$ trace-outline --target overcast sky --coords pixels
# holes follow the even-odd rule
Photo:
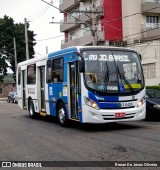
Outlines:
[[[36,56],[39,56],[39,54],[45,54],[46,52],[46,47],[48,47],[48,51],[49,53],[60,49],[61,41],[63,39],[64,39],[63,33],[60,33],[60,29],[59,24],[49,24],[51,23],[48,23],[52,21],[52,17],[54,17],[53,21],[58,22],[62,19],[63,19],[63,15],[56,9],[51,6],[47,5],[47,4],[40,0],[0,0],[0,18],[3,18],[4,14],[14,19],[15,23],[20,23],[18,22],[24,23],[24,18],[27,18],[27,20],[31,21],[30,24],[29,30],[32,30],[36,34],[35,39],[37,40],[37,44],[35,47]],[[59,0],[52,0],[53,4],[57,7],[59,7]],[[52,1],[50,0],[45,0],[45,1],[50,3]],[[53,38],[58,36],[62,36],[58,38]],[[39,41],[39,40],[43,40],[44,41]],[[47,39],[49,40],[44,40]]]

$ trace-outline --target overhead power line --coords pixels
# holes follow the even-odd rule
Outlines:
[[[160,40],[160,37],[155,36],[149,37],[147,37],[151,39],[147,40],[142,41],[144,42],[151,42],[155,40]],[[128,43],[127,46],[130,45],[135,45],[135,43],[133,41],[132,43]]]
[[[59,11],[71,16],[71,17],[76,19],[77,20],[81,22],[73,22],[79,24],[85,23],[84,24],[88,25],[91,30],[93,35],[94,35],[94,38],[96,38],[96,42],[98,40],[97,37],[97,32],[95,28],[93,28],[95,29],[91,28],[90,24],[89,24],[86,22],[84,22],[78,18],[70,14],[65,11],[61,10],[57,7],[52,4],[49,3],[43,0],[40,1],[42,1],[58,10],[59,10]],[[136,16],[134,15],[142,14],[142,13],[150,11],[155,9],[160,8],[160,4],[159,6],[143,11],[135,13],[121,17],[113,19],[111,19],[108,21],[102,22],[102,24],[105,23],[103,24],[107,24],[115,29],[120,30],[122,29],[119,29],[113,26],[114,25],[110,25],[107,23],[114,21],[115,21],[129,17]],[[151,30],[145,30],[147,31],[143,31],[130,35],[122,37],[124,38],[128,37],[127,38],[134,35],[139,34],[150,31]],[[89,17],[91,21],[92,20],[94,19],[92,18],[85,13],[91,12],[89,13],[93,12],[92,13],[95,11],[83,11],[85,15]],[[65,24],[72,24],[69,22],[65,22]],[[92,25],[94,24],[92,23],[98,23],[95,21],[91,23],[93,24]],[[54,23],[60,23],[58,22],[51,22]],[[77,12],[82,12],[80,11],[74,11]],[[156,27],[155,29],[157,29]],[[97,44],[97,42],[95,43]]]
[[[90,29],[92,31],[93,39],[93,45],[97,45],[97,35],[96,25],[97,23],[96,16],[95,13],[96,15],[96,10],[94,10],[95,12],[94,11],[94,16],[92,20],[92,26],[90,26],[90,24],[86,22],[84,22],[78,18],[70,14],[65,11],[60,9],[52,4],[49,3],[43,0],[40,0],[47,4],[53,7],[61,12],[71,16],[73,18],[79,21],[80,21],[81,25],[82,23],[87,25]],[[93,4],[93,8],[96,8],[94,6]],[[67,23],[66,21],[65,24]]]
[[[47,12],[50,7],[51,6],[47,6],[47,9],[45,6],[44,10],[39,13],[33,17],[31,17],[33,18],[28,20],[31,22],[32,22],[39,19],[41,17]]]
[[[113,19],[108,20],[110,21],[104,21],[106,22],[110,22],[115,21],[126,18],[134,16],[140,14],[147,12],[148,12],[155,9],[160,8],[160,4],[159,6],[153,8],[143,11],[135,13],[121,17]]]
[[[36,18],[38,16],[44,11],[48,8],[48,5],[44,7],[40,10],[31,16],[30,16],[27,18],[31,21],[35,19],[33,18]]]
[[[51,7],[47,5],[47,6],[44,7],[40,10],[36,12],[34,12],[36,13],[32,15],[34,16],[29,16],[28,18],[30,22],[32,22],[36,20],[37,20],[45,14],[43,13],[47,13],[45,12],[49,10],[48,9]],[[51,1],[51,4],[53,4],[59,1],[59,0],[52,1],[52,0]]]
[[[140,34],[154,30],[159,29],[160,29],[160,27],[156,27],[156,28],[149,29],[144,31],[139,32],[125,36],[123,36],[123,38],[127,38],[132,36]],[[106,24],[111,27],[117,30],[123,30],[125,29],[121,29],[114,26],[110,24],[104,22],[102,23]],[[128,29],[130,28],[125,28]],[[131,29],[132,29],[132,28],[131,27]]]
[[[44,41],[54,39],[58,38],[63,36],[64,35],[60,35],[58,36],[49,38],[37,40],[35,41]]]
[[[140,34],[154,30],[159,29],[160,29],[160,27],[156,27],[158,28],[149,29],[145,31],[143,31],[136,33],[126,36],[122,37],[124,38],[127,38],[134,35]]]

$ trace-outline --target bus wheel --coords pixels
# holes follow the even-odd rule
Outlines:
[[[65,107],[63,103],[61,103],[58,105],[57,114],[58,120],[60,125],[63,126],[67,126],[67,118],[66,111]]]
[[[32,99],[30,99],[29,102],[29,114],[31,118],[36,118],[36,114],[34,110],[34,107]]]

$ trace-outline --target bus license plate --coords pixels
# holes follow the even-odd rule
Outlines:
[[[118,118],[120,118],[125,117],[126,113],[124,112],[118,112],[120,113],[115,113],[115,117]]]

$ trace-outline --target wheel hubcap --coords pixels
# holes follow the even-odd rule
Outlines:
[[[65,119],[65,113],[64,108],[60,108],[59,113],[59,119],[61,123],[64,123]]]

